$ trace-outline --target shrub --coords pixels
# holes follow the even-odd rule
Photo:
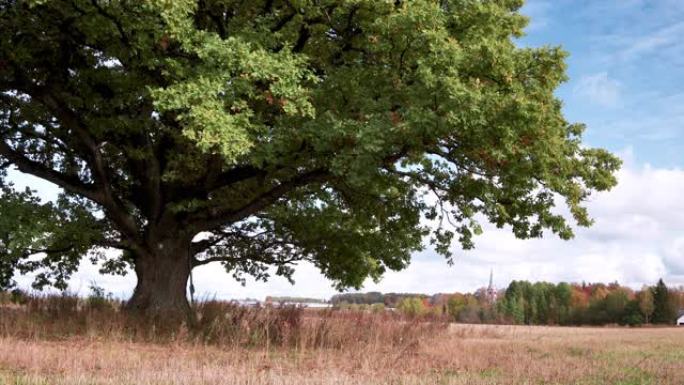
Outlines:
[[[91,292],[86,301],[86,307],[91,310],[102,310],[113,307],[114,303],[112,299],[112,294],[110,293],[105,294],[105,290],[101,287],[92,282],[89,288]]]
[[[403,298],[397,305],[397,309],[400,313],[409,317],[415,317],[423,315],[426,311],[423,301],[419,298],[415,297],[411,297],[407,298]]]

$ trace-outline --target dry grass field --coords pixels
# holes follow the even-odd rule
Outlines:
[[[453,325],[445,336],[412,341],[402,349],[387,349],[373,343],[357,349],[329,349],[295,350],[291,348],[260,349],[240,348],[223,348],[204,345],[132,343],[83,338],[72,338],[62,341],[47,341],[4,338],[0,340],[0,383],[17,384],[240,384],[248,385],[285,384],[518,384],[654,384],[684,384],[684,329],[665,328],[653,329],[565,328]]]
[[[49,310],[1,309],[0,314],[0,384],[113,384],[210,384],[273,385],[317,384],[358,385],[397,384],[564,384],[591,385],[684,384],[684,328],[580,328],[468,325],[449,325],[445,323],[401,320],[384,314],[325,313],[315,314],[291,310],[245,310],[216,305],[203,309],[204,323],[200,332],[182,331],[163,339],[151,338],[149,334],[137,333],[120,322],[118,312],[82,310],[63,316],[59,313],[50,318]],[[231,316],[210,317],[227,311]]]

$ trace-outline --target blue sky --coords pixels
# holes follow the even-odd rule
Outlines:
[[[554,0],[530,0],[522,11],[533,19],[521,44],[532,46],[561,45],[570,53],[568,74],[571,79],[559,89],[558,94],[565,102],[566,116],[572,121],[584,122],[589,126],[585,138],[588,144],[618,151],[631,146],[637,161],[663,167],[676,167],[684,164],[684,88],[684,0],[604,0],[600,1]]]
[[[571,54],[568,59],[569,81],[558,90],[568,121],[587,123],[585,144],[607,148],[622,157],[625,163],[618,176],[620,184],[612,192],[593,195],[587,206],[596,222],[592,229],[578,229],[576,239],[566,242],[550,236],[543,239],[524,241],[515,239],[508,230],[485,226],[485,233],[476,239],[476,250],[464,252],[455,247],[456,263],[451,267],[429,250],[416,254],[410,267],[405,271],[388,273],[380,283],[368,282],[364,290],[431,293],[475,290],[488,282],[490,269],[494,269],[495,285],[504,287],[513,279],[560,281],[618,281],[636,288],[662,277],[671,285],[684,285],[684,180],[684,0],[529,0],[522,12],[533,19],[520,43],[525,46],[560,45]],[[196,270],[195,281],[200,296],[224,298],[263,297],[270,294],[326,297],[335,293],[329,282],[311,266],[304,264],[296,271],[294,287],[283,279],[276,278],[267,283],[250,282],[243,288],[217,265],[208,265]],[[86,263],[70,283],[73,291],[85,293],[92,280],[116,295],[124,297],[130,294],[135,283],[135,276],[119,277],[99,276],[96,268]],[[26,178],[18,177],[19,184],[30,184],[46,192],[51,188]],[[26,286],[30,279],[24,276],[19,281]]]

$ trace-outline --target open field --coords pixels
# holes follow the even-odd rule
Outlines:
[[[452,325],[446,330],[389,346],[371,341],[336,348],[258,347],[226,347],[182,342],[161,344],[106,340],[95,336],[72,337],[61,340],[28,339],[7,337],[0,338],[0,383],[19,384],[241,384],[249,385],[274,384],[484,384],[617,384],[626,385],[649,384],[684,384],[684,328],[581,328]]]

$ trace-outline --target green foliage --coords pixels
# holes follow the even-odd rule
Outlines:
[[[639,308],[639,303],[630,289],[614,284],[608,286],[600,284],[586,286],[572,285],[563,282],[556,284],[542,282],[532,283],[525,281],[512,281],[506,291],[504,297],[500,299],[496,306],[497,312],[513,323],[522,324],[562,325],[579,324],[600,324],[617,323],[634,325],[644,323],[644,318]],[[592,292],[588,305],[581,301],[575,303],[575,299],[588,296],[588,292]]]
[[[645,323],[645,319],[640,308],[638,300],[632,300],[627,303],[625,307],[622,319],[620,323],[624,325],[633,326],[637,326],[641,325]]]
[[[385,271],[405,268],[412,252],[422,249],[427,241],[449,259],[454,237],[464,249],[474,247],[473,236],[483,231],[475,218],[484,218],[500,227],[509,226],[518,238],[541,237],[547,230],[565,239],[572,237],[571,224],[553,208],[560,197],[579,226],[592,224],[584,205],[591,192],[613,188],[620,161],[606,151],[585,147],[580,140],[584,126],[566,121],[554,92],[565,79],[565,52],[557,47],[519,48],[514,39],[522,35],[527,19],[518,13],[523,1],[426,1],[327,0],[318,2],[263,1],[144,1],[41,0],[8,2],[0,11],[0,170],[11,166],[59,185],[66,192],[57,204],[41,204],[32,195],[3,190],[0,227],[2,284],[7,285],[16,270],[47,269],[36,284],[54,283],[60,287],[75,269],[81,255],[105,246],[124,250],[120,257],[105,262],[106,270],[120,272],[128,263],[154,270],[153,263],[203,264],[218,260],[239,280],[245,273],[266,280],[273,265],[277,274],[291,278],[294,261],[309,260],[340,287],[358,287],[368,278],[379,279]],[[552,318],[551,293],[543,289],[523,302],[525,323]],[[39,249],[47,251],[41,262],[27,262]],[[198,233],[209,234],[204,242],[190,243]]]
[[[334,295],[330,300],[331,303],[335,305],[340,303],[355,304],[366,304],[370,305],[377,304],[383,304],[389,307],[396,307],[399,302],[404,298],[415,297],[423,299],[427,298],[427,296],[423,294],[411,293],[392,293],[368,292],[366,293],[343,293]]]
[[[553,302],[555,310],[554,315],[554,319],[555,323],[561,325],[566,324],[569,322],[571,310],[572,292],[572,287],[568,283],[562,282],[557,285],[553,294],[554,302]]]
[[[82,257],[90,252],[91,258],[96,258],[100,255],[90,249],[92,243],[101,237],[103,230],[91,213],[92,205],[79,199],[71,199],[62,194],[56,202],[41,203],[34,191],[27,189],[22,192],[16,191],[9,185],[1,187],[0,194],[0,263],[0,287],[5,288],[14,286],[12,278],[16,269],[21,272],[38,271],[34,286],[39,289],[50,283],[61,290],[66,289],[67,279],[76,269]],[[28,259],[33,254],[43,254],[43,259]]]
[[[403,314],[410,317],[415,317],[420,316],[426,313],[426,309],[421,299],[416,297],[407,297],[409,298],[404,298],[398,303],[397,308],[398,311]]]
[[[502,308],[505,315],[511,318],[514,323],[519,324],[523,323],[525,320],[525,300],[521,282],[517,281],[512,281],[509,285],[505,293],[505,297],[501,302],[504,304],[500,306]]]
[[[566,283],[561,283],[557,285],[545,282],[539,282],[532,284],[526,281],[513,281],[507,289],[504,297],[499,307],[503,314],[508,317],[516,323],[535,324],[558,324],[567,317],[570,297],[569,292],[569,285]]]
[[[646,323],[648,323],[654,311],[655,306],[654,302],[653,291],[650,287],[644,286],[637,297],[638,301],[638,306],[642,316]]]
[[[669,290],[661,278],[653,290],[653,294],[654,308],[652,318],[652,322],[656,324],[670,324],[674,322],[677,314],[676,304],[673,303]]]
[[[625,290],[617,289],[619,290],[614,290],[607,296],[605,300],[606,304],[606,310],[609,315],[610,319],[619,319],[624,315],[626,306],[627,306],[629,300],[628,298],[628,294]]]

